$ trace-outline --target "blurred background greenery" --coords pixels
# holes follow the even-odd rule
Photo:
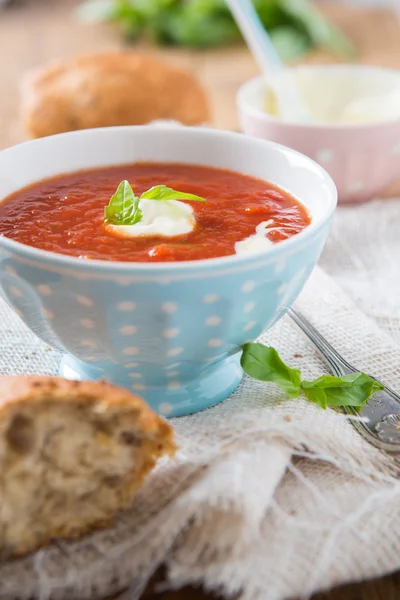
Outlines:
[[[127,40],[134,41],[144,36],[157,44],[164,44],[200,48],[216,47],[230,44],[240,41],[241,37],[224,0],[88,0],[78,8],[78,17],[85,21],[108,21],[116,23]],[[269,32],[276,47],[283,60],[290,61],[297,59],[307,52],[315,48],[322,48],[331,52],[341,58],[349,59],[355,55],[355,50],[347,38],[340,30],[329,23],[309,0],[254,0],[255,6],[264,25]]]

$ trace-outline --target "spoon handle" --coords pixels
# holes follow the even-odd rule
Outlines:
[[[250,50],[263,73],[279,72],[284,68],[279,56],[271,40],[259,18],[251,0],[226,0],[232,14]]]
[[[281,60],[270,37],[264,27],[255,9],[251,0],[225,0],[250,50],[264,74],[268,75],[268,83],[276,97],[280,115],[283,119],[304,122],[311,121],[297,91],[291,72],[286,69]]]

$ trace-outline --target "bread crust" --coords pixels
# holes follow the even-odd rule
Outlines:
[[[45,376],[0,376],[0,466],[2,473],[0,480],[0,557],[14,557],[23,555],[49,543],[52,539],[60,537],[71,539],[107,525],[120,510],[130,505],[135,493],[160,457],[164,455],[172,456],[176,449],[172,428],[139,397],[122,388],[103,382],[80,382]],[[25,418],[34,423],[37,448],[27,448],[21,446]],[[38,452],[39,440],[51,435],[60,442],[50,450],[44,464],[45,449],[43,444]],[[38,502],[31,489],[45,490],[43,503]],[[61,445],[59,436],[60,422],[66,429]],[[83,428],[76,444],[74,427],[79,427]],[[86,492],[84,488],[86,474],[91,484]],[[40,479],[46,471],[50,472],[50,480]],[[85,469],[78,473],[82,459]],[[80,458],[89,446],[91,451]],[[32,493],[32,505],[27,501]],[[53,458],[57,464],[54,469]]]
[[[108,406],[114,405],[138,410],[138,424],[144,433],[159,437],[161,443],[167,447],[173,436],[172,427],[153,411],[142,398],[124,388],[113,385],[105,381],[78,381],[68,380],[60,377],[44,376],[0,376],[0,415],[7,405],[19,404],[26,402],[33,403],[41,401],[45,395],[50,398],[53,403],[73,397],[75,401],[92,402],[98,402],[101,397]]]
[[[187,125],[201,124],[209,120],[209,109],[206,95],[202,87],[189,71],[168,64],[149,54],[133,52],[119,52],[120,53],[97,54],[81,56],[69,61],[60,62],[35,71],[28,75],[22,87],[22,113],[24,126],[31,137],[41,137],[74,130],[109,126],[138,125],[161,119],[172,119]]]

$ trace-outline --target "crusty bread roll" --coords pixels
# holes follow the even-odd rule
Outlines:
[[[150,55],[133,52],[117,53],[84,56],[36,71],[27,77],[22,89],[22,107],[24,124],[28,133],[33,137],[40,137],[68,131],[106,126],[145,124],[158,119],[172,119],[187,125],[201,124],[208,120],[209,114],[205,92],[190,72],[172,66]]]
[[[161,454],[174,454],[175,446],[171,427],[150,409],[143,400],[123,389],[100,382],[77,382],[48,377],[2,376],[0,383],[0,558],[22,555],[37,548],[57,537],[73,538],[108,523],[118,511],[131,503],[134,494]]]

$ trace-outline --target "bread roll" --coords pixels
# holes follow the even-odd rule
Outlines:
[[[150,55],[128,52],[85,56],[36,71],[28,77],[23,86],[22,105],[24,126],[31,137],[41,137],[68,131],[106,126],[131,125],[145,124],[158,119],[172,119],[187,125],[201,124],[208,120],[209,114],[205,92],[190,72],[174,67]]]
[[[123,389],[100,382],[76,382],[50,377],[3,377],[0,382],[0,558],[22,555],[39,547],[58,537],[72,538],[109,523],[119,510],[130,504],[136,491],[161,455],[174,453],[175,446],[171,427],[148,407],[143,400]]]

